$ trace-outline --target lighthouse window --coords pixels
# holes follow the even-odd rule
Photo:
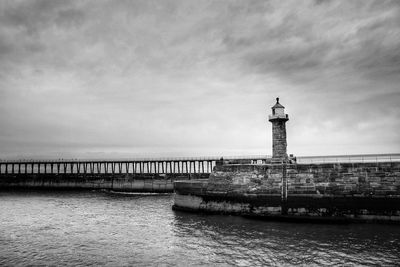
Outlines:
[[[273,115],[275,115],[275,109],[271,110],[273,111]]]

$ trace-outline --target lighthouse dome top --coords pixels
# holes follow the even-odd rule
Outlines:
[[[272,108],[272,115],[269,115],[269,121],[282,120],[286,121],[289,120],[288,116],[284,111],[284,106],[282,106],[279,102],[279,98],[276,98],[276,103]]]
[[[271,108],[273,109],[280,108],[284,108],[284,106],[282,106],[279,102],[279,98],[276,98],[276,102],[277,100],[276,104]]]

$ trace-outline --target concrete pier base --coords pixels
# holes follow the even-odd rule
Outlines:
[[[182,195],[177,193],[175,196],[173,209],[185,211],[218,214],[238,215],[265,219],[284,220],[336,221],[359,222],[385,222],[400,223],[400,208],[388,210],[388,206],[396,207],[400,207],[400,197],[387,199],[377,198],[353,198],[311,197],[300,196],[294,197],[286,204],[285,211],[278,197],[268,196],[214,196],[206,195],[202,196],[194,195]]]
[[[0,178],[0,190],[19,189],[38,189],[49,190],[53,189],[74,190],[103,190],[101,189],[125,192],[142,192],[169,193],[173,193],[173,182],[177,180],[188,180],[194,178],[201,178],[209,174],[192,174],[188,175],[180,174],[166,174],[162,175],[152,174],[143,174],[139,175],[127,174],[81,174],[73,173],[71,174],[2,174]]]

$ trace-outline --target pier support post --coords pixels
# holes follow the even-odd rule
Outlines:
[[[288,193],[287,174],[287,166],[285,161],[283,161],[282,164],[282,181],[281,200],[281,209],[282,207],[281,214],[283,215],[287,215],[288,211],[287,204]]]

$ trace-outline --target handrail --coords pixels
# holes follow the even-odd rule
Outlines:
[[[6,163],[10,164],[15,163],[58,163],[81,162],[137,162],[141,162],[172,161],[216,161],[221,159],[228,160],[233,160],[238,159],[236,160],[244,159],[255,160],[259,160],[269,158],[272,156],[264,155],[245,155],[243,156],[219,156],[187,157],[169,157],[149,158],[151,157],[145,158],[134,158],[112,159],[52,159],[38,159],[40,160],[32,159],[28,159],[6,160],[1,160],[0,158],[0,163]]]
[[[97,162],[101,163],[106,162],[112,163],[113,162],[150,162],[173,161],[216,161],[222,158],[225,160],[261,160],[270,159],[272,156],[262,155],[243,155],[241,156],[214,156],[192,157],[178,157],[140,158],[108,159],[51,159],[45,160],[29,159],[7,160],[0,160],[0,163],[8,164],[27,163],[69,163],[80,162],[84,163]],[[341,155],[300,156],[296,156],[297,163],[331,163],[338,162],[336,163],[355,162],[365,162],[400,161],[400,153],[387,153],[385,154],[363,154]]]
[[[363,154],[343,155],[339,155],[317,156],[303,156],[297,157],[297,163],[341,163],[372,162],[382,162],[387,161],[391,162],[396,161],[400,161],[400,153],[394,153],[390,154]]]

